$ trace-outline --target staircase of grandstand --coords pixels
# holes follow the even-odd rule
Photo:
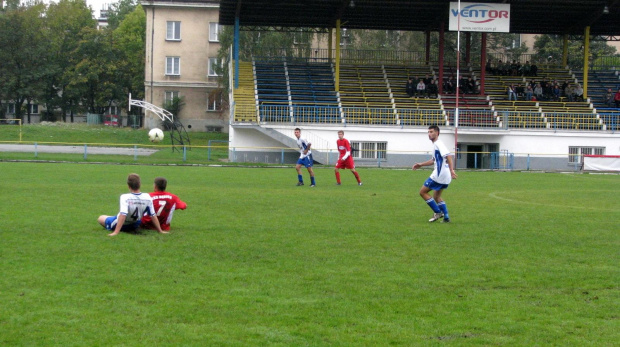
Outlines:
[[[382,69],[380,66],[372,65],[367,66],[361,65],[342,65],[340,68],[340,87],[339,94],[345,118],[347,123],[356,124],[396,124],[397,121],[392,99],[389,90],[388,82]]]
[[[392,98],[394,107],[396,111],[396,117],[400,125],[416,125],[420,126],[431,125],[445,125],[446,121],[441,102],[438,98],[432,96],[428,98],[420,96],[413,97],[409,97],[406,92],[406,83],[409,77],[416,79],[429,77],[437,78],[430,66],[383,66],[383,70],[389,87],[389,91]]]
[[[590,98],[600,118],[605,125],[607,130],[620,130],[620,109],[615,108],[615,105],[610,106],[605,104],[604,97],[607,89],[611,88],[612,93],[615,94],[620,87],[620,76],[617,70],[592,70],[588,72],[588,98]],[[579,81],[583,81],[583,71],[575,71],[575,76]]]
[[[251,62],[240,62],[239,69],[239,87],[235,90],[234,97],[235,106],[234,111],[234,119],[238,122],[256,122],[257,116],[257,101],[255,92],[254,75],[252,64]]]
[[[326,122],[331,123],[336,122],[340,122],[341,118],[338,96],[335,90],[333,70],[331,64],[321,63],[286,63],[285,66],[287,72],[294,118],[298,122],[310,122],[321,123]]]

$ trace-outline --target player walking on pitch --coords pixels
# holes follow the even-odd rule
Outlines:
[[[300,156],[297,162],[296,169],[298,176],[298,181],[297,186],[304,186],[301,170],[302,165],[306,167],[310,175],[311,181],[311,188],[316,186],[314,174],[312,166],[313,166],[313,160],[311,150],[311,143],[305,139],[301,137],[301,129],[297,127],[294,131],[294,134],[297,139],[297,144],[300,150]]]
[[[350,169],[354,176],[361,187],[362,183],[359,175],[355,169],[355,165],[351,153],[351,149],[350,142],[344,138],[344,131],[340,130],[338,133],[337,147],[339,152],[339,158],[336,164],[335,169],[335,174],[337,182],[337,185],[341,185],[341,182],[339,169]]]
[[[438,126],[434,125],[428,128],[428,136],[434,145],[433,157],[427,161],[420,163],[415,163],[411,169],[415,170],[423,166],[429,166],[434,164],[434,169],[432,173],[420,189],[419,193],[433,211],[434,215],[428,222],[434,222],[442,218],[445,223],[450,222],[448,211],[445,201],[441,197],[443,190],[448,188],[452,178],[456,179],[457,175],[454,170],[454,166],[451,155],[447,148],[442,142],[438,140],[440,130]],[[433,197],[428,194],[431,190],[435,191]]]

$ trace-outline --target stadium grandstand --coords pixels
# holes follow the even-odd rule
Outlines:
[[[620,81],[616,66],[604,71],[589,71],[588,64],[581,70],[570,69],[566,63],[566,49],[562,62],[536,62],[535,72],[503,73],[490,70],[486,64],[494,58],[486,52],[486,35],[482,34],[482,49],[477,57],[462,59],[457,63],[444,59],[442,42],[449,23],[450,1],[414,2],[401,0],[373,1],[332,0],[296,2],[222,0],[219,24],[235,26],[235,43],[240,30],[254,30],[258,28],[320,28],[334,30],[336,39],[325,58],[302,56],[253,57],[248,61],[239,61],[237,44],[233,48],[233,58],[230,62],[231,80],[231,113],[230,118],[231,160],[292,163],[297,159],[295,151],[281,148],[295,148],[293,129],[299,126],[313,145],[314,159],[321,164],[333,164],[338,156],[335,148],[336,130],[345,129],[348,137],[359,149],[356,162],[360,165],[407,166],[428,157],[430,146],[426,132],[429,125],[439,125],[445,143],[449,143],[456,154],[458,168],[568,170],[580,170],[582,154],[620,155],[618,125],[620,113],[602,100],[605,89],[617,91]],[[591,0],[555,0],[536,2],[515,0],[510,2],[510,33],[562,34],[568,39],[583,39],[586,57],[590,37],[613,39],[620,33],[620,4]],[[438,55],[425,54],[394,59],[394,52],[379,52],[370,59],[345,57],[338,43],[339,31],[343,25],[350,29],[408,30],[439,33]],[[409,78],[431,81],[428,89],[409,94],[404,85]],[[545,85],[545,91],[528,91],[526,86],[531,83]],[[515,88],[514,98],[507,98],[509,88]],[[553,84],[562,85],[561,90],[554,94]],[[496,3],[483,1],[488,6]]]

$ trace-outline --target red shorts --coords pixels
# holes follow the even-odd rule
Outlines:
[[[343,160],[338,160],[336,167],[338,169],[355,169],[355,166],[354,161],[352,157],[348,157],[346,160],[342,161]]]

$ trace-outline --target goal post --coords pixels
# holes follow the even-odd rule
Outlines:
[[[6,119],[2,118],[1,120],[0,118],[0,126],[5,126],[16,125],[18,126],[19,142],[22,142],[22,120],[20,119]]]
[[[583,171],[611,171],[620,172],[620,155],[583,155]]]

